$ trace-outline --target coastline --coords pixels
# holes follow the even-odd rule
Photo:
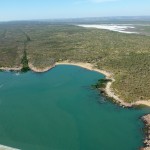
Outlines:
[[[104,91],[108,97],[113,98],[115,103],[116,103],[123,107],[131,107],[135,106],[144,105],[150,107],[150,101],[142,100],[144,101],[139,101],[132,103],[128,103],[123,100],[124,99],[119,98],[119,96],[115,94],[112,88],[112,85],[115,80],[112,73],[104,70],[97,69],[94,65],[90,63],[76,62],[63,61],[61,62],[57,62],[54,64],[48,67],[42,68],[38,68],[34,66],[30,63],[28,64],[30,69],[35,72],[39,73],[46,72],[58,65],[69,65],[78,66],[84,68],[88,70],[95,71],[99,73],[104,74],[106,77],[106,79],[111,79],[111,81],[107,82],[106,87],[104,90]],[[145,125],[146,135],[144,142],[144,147],[140,149],[143,150],[150,150],[150,114],[143,116],[142,119]],[[19,67],[10,68],[6,67],[1,67],[0,70],[5,71],[19,71],[23,68],[21,66]],[[0,145],[0,150],[1,150],[1,146]],[[7,150],[7,147],[6,148]]]
[[[84,68],[88,70],[95,71],[102,74],[106,76],[106,79],[111,79],[111,81],[109,81],[106,85],[106,89],[105,87],[104,91],[106,95],[107,96],[115,100],[113,101],[121,106],[126,107],[138,106],[143,105],[150,107],[150,100],[141,100],[131,103],[126,102],[122,99],[118,96],[120,95],[116,95],[112,88],[113,81],[114,83],[115,81],[115,80],[112,73],[104,70],[97,69],[94,65],[90,63],[76,62],[70,61],[72,62],[68,61],[63,61],[61,62],[57,62],[54,64],[50,66],[43,68],[39,68],[35,67],[32,63],[29,63],[28,65],[30,69],[31,70],[38,73],[46,72],[58,65],[71,65],[78,66]],[[12,67],[14,68],[6,67],[1,67],[0,70],[5,71],[21,71],[22,67],[23,66],[18,66],[20,67]]]
[[[150,101],[139,101],[132,103],[128,103],[124,101],[118,96],[114,93],[112,88],[111,87],[112,83],[116,81],[115,80],[113,77],[113,74],[109,72],[95,68],[94,65],[93,65],[89,63],[85,63],[79,62],[81,63],[74,62],[70,62],[64,61],[66,62],[58,62],[57,61],[56,66],[59,65],[72,65],[81,67],[89,70],[98,72],[105,75],[106,77],[106,79],[111,79],[111,82],[108,82],[105,89],[104,90],[104,91],[108,97],[112,98],[116,101],[114,102],[118,104],[121,106],[126,107],[130,107],[144,105],[150,107]],[[143,141],[144,145],[145,146],[139,149],[142,150],[150,150],[150,114],[146,115],[142,117],[141,118],[144,123],[145,127],[144,126],[145,133],[145,137]]]
[[[46,72],[53,68],[54,66],[55,68],[55,64],[52,65],[48,67],[43,68],[39,68],[35,67],[32,63],[29,63],[28,65],[30,69],[31,70],[38,73]]]
[[[115,80],[112,73],[107,71],[98,69],[96,67],[95,68],[93,64],[89,63],[75,62],[71,62],[65,61],[63,62],[58,62],[57,61],[56,66],[59,65],[72,65],[81,67],[89,70],[98,72],[105,75],[106,77],[106,79],[111,79],[112,81],[107,83],[106,88],[105,87],[104,91],[108,97],[113,98],[117,104],[119,104],[121,106],[125,107],[129,107],[143,105],[150,107],[150,101],[143,100],[141,101],[142,100],[132,103],[128,103],[123,100],[124,99],[119,98],[119,96],[115,94],[115,93],[112,88],[113,81],[114,83],[115,81]]]
[[[144,141],[144,148],[141,148],[141,150],[150,150],[150,114],[143,116],[142,119],[145,125],[145,131],[146,137]]]
[[[14,68],[6,67],[0,67],[0,70],[5,71],[20,71],[22,68],[22,66],[18,66],[20,67],[12,67]]]
[[[50,66],[43,68],[39,68],[35,67],[32,63],[29,63],[28,65],[30,69],[31,70],[38,73],[46,72],[58,65],[71,65],[78,66],[84,68],[88,70],[95,71],[99,73],[104,74],[106,77],[106,79],[111,79],[111,81],[109,81],[106,85],[106,89],[105,87],[104,91],[106,95],[107,96],[115,100],[113,101],[115,102],[121,106],[125,107],[129,107],[143,105],[150,107],[150,100],[141,100],[131,103],[126,102],[122,99],[118,96],[120,95],[116,95],[112,88],[113,81],[114,83],[115,81],[115,80],[112,73],[104,70],[97,69],[94,65],[90,63],[76,62],[63,61],[61,62],[57,62],[54,64]],[[14,68],[6,67],[0,67],[0,70],[5,71],[21,71],[22,67],[23,66],[18,66],[20,67],[12,67]]]

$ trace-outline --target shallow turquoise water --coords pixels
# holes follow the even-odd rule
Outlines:
[[[106,100],[97,90],[91,89],[91,85],[96,83],[98,79],[103,78],[105,76],[93,71],[89,71],[79,67],[73,66],[67,66],[61,65],[46,73],[39,74],[31,72],[25,73],[19,75],[14,73],[4,72],[0,72],[0,144],[15,147],[24,150],[137,150],[142,144],[143,138],[144,136],[142,131],[143,125],[140,117],[145,114],[150,112],[150,109],[124,109]]]

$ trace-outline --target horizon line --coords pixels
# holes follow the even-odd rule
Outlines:
[[[93,19],[108,18],[123,18],[127,17],[132,18],[133,17],[137,17],[137,19],[139,19],[143,17],[147,17],[150,18],[150,15],[137,15],[139,16],[135,15],[136,16],[132,15],[134,16],[107,16],[93,17],[73,17],[59,18],[54,18],[40,19],[22,19],[14,20],[16,19],[12,20],[7,20],[1,21],[0,19],[0,23],[5,22],[5,23],[8,22],[21,22],[36,21],[56,21],[59,20],[57,21],[62,20],[69,20],[73,19],[71,20],[80,19]]]

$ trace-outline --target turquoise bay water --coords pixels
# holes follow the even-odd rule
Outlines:
[[[68,66],[60,65],[46,73],[39,74],[31,72],[24,73],[19,75],[14,73],[6,72],[0,72],[0,144],[10,146],[24,150],[136,150],[141,146],[144,137],[142,129],[143,125],[140,117],[145,114],[150,112],[150,109],[146,108],[142,109],[124,109],[106,100],[97,90],[91,89],[91,85],[96,83],[98,79],[103,78],[105,76],[93,71],[89,71],[79,67],[73,66]]]

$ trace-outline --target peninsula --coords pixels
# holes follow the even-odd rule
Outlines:
[[[91,70],[99,72],[105,75],[107,79],[112,79],[107,84],[105,90],[106,94],[122,106],[129,107],[136,105],[143,105],[150,106],[150,66],[150,36],[143,34],[145,32],[137,34],[139,28],[131,34],[121,33],[103,29],[89,28],[85,28],[77,25],[64,23],[60,24],[55,24],[48,22],[18,22],[14,23],[4,23],[0,24],[0,69],[10,71],[25,71],[32,70],[36,72],[45,72],[58,65],[76,65]],[[145,28],[150,32],[150,28],[143,26],[143,32]]]

